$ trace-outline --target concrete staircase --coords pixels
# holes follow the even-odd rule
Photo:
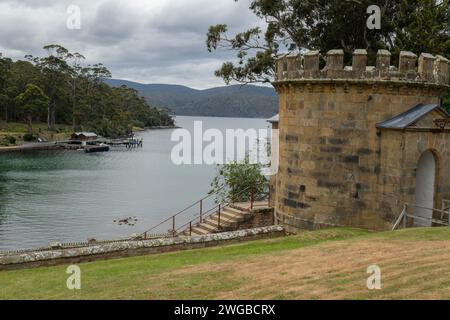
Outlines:
[[[185,236],[195,236],[233,230],[236,225],[240,222],[245,221],[246,217],[251,213],[248,210],[234,206],[229,206],[222,209],[220,215],[220,231],[218,220],[219,220],[219,216],[218,212],[215,213],[204,219],[203,222],[192,226],[192,231],[189,227],[185,230],[180,233],[180,235]]]

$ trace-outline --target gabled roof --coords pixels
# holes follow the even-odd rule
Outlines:
[[[377,124],[376,127],[380,129],[404,129],[416,122],[423,117],[434,110],[436,110],[441,113],[445,117],[450,118],[450,115],[442,108],[437,104],[429,104],[425,105],[423,104],[419,104],[411,109],[396,116],[392,118]]]
[[[276,115],[271,118],[267,120],[267,122],[272,123],[278,123],[279,121],[279,114]]]

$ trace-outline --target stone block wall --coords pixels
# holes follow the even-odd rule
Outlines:
[[[399,213],[405,201],[411,201],[411,190],[414,186],[410,171],[404,170],[403,162],[406,157],[411,161],[409,169],[417,165],[417,149],[413,156],[406,148],[407,142],[412,145],[425,141],[427,147],[434,146],[443,154],[442,165],[449,164],[448,141],[448,134],[438,134],[435,138],[430,134],[425,134],[419,138],[413,134],[395,132],[383,134],[376,128],[376,124],[410,109],[418,104],[439,104],[442,97],[448,90],[448,60],[425,54],[420,57],[408,52],[401,52],[399,67],[390,66],[390,54],[386,51],[379,51],[376,67],[366,67],[367,55],[364,49],[354,53],[352,67],[343,67],[343,51],[333,50],[327,54],[327,66],[322,70],[318,69],[318,51],[302,56],[292,55],[280,58],[277,63],[277,79],[273,84],[279,93],[280,101],[279,109],[280,149],[280,164],[276,180],[275,213],[278,221],[284,224],[289,231],[335,226],[349,226],[373,229],[388,229]],[[445,183],[441,188],[439,197],[447,196],[449,186]],[[447,172],[445,177],[450,180]]]
[[[267,209],[257,210],[251,212],[245,217],[244,221],[237,223],[236,230],[244,230],[248,229],[266,227],[273,226],[275,221],[274,220],[274,211],[272,207]]]
[[[267,227],[258,228],[198,236],[188,237],[167,238],[147,240],[139,240],[121,241],[83,246],[70,248],[52,249],[36,251],[31,251],[3,254],[0,253],[0,271],[27,268],[49,266],[64,264],[69,264],[135,256],[194,249],[231,244],[240,242],[284,236],[285,234],[284,228],[280,226],[271,226]]]

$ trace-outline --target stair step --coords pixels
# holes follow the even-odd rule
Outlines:
[[[180,234],[187,236],[189,236],[191,232],[191,236],[199,235],[203,235],[218,232],[218,211],[207,218],[203,220],[203,222],[193,227],[190,233],[189,227]],[[220,223],[222,227],[226,227],[244,220],[244,218],[249,212],[241,210],[231,207],[226,207],[222,209],[220,216]]]
[[[226,207],[225,210],[230,212],[242,215],[243,214],[247,212],[233,207]]]
[[[211,233],[209,231],[204,229],[199,226],[192,228],[192,234],[195,235],[203,235]]]
[[[202,233],[198,232],[197,232],[194,230],[192,230],[191,236],[199,236],[204,235]]]
[[[212,233],[216,231],[214,227],[208,224],[204,223],[197,225],[197,228],[207,231],[208,233]]]
[[[239,217],[230,217],[221,213],[221,218],[220,216],[221,223],[230,224],[235,223],[239,221]],[[214,216],[210,218],[217,224],[218,220],[218,215],[214,215]]]
[[[221,227],[228,226],[230,225],[239,222],[235,219],[231,219],[226,217],[224,217],[221,215],[220,221],[220,225]],[[209,218],[209,219],[207,222],[208,225],[214,227],[216,232],[218,229],[218,215],[216,215],[214,216]]]
[[[229,207],[225,208],[221,211],[226,212],[227,212],[231,214],[238,215],[242,215],[243,213],[243,212],[233,209]]]
[[[217,230],[217,225],[212,224],[207,221],[206,221],[200,225],[199,226],[200,228],[205,229],[211,233],[216,232]]]
[[[213,217],[212,217],[208,218],[208,219],[204,221],[204,225],[210,227],[215,229],[213,230],[217,230],[218,222],[217,224],[217,219],[213,219]]]
[[[247,212],[249,211],[248,209],[250,208],[246,208],[234,205],[231,205],[227,208],[230,208],[236,211],[241,212]]]
[[[189,230],[186,230],[183,234],[183,236],[188,236],[186,237],[192,236],[196,236],[203,235],[203,234],[193,229],[192,228],[192,232],[190,234]]]
[[[236,214],[225,211],[223,212],[221,212],[221,218],[226,218],[232,220],[238,221],[242,220],[244,216],[241,214]]]

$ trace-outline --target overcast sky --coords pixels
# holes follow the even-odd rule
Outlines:
[[[0,51],[3,55],[22,60],[25,54],[44,55],[43,46],[49,44],[61,44],[72,52],[79,52],[86,56],[89,63],[103,62],[112,72],[113,77],[145,83],[160,83],[181,84],[200,89],[224,85],[222,80],[215,77],[213,73],[223,61],[235,57],[231,52],[209,53],[205,45],[207,28],[212,24],[224,23],[228,25],[231,33],[236,32],[255,26],[263,26],[263,22],[256,18],[248,8],[250,0],[241,0],[237,2],[230,0],[0,0]],[[77,30],[67,28],[67,20],[72,16],[67,12],[70,5],[77,5],[81,10],[81,29]]]

